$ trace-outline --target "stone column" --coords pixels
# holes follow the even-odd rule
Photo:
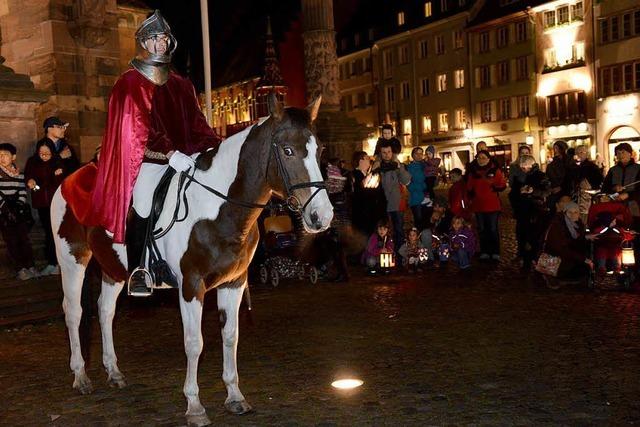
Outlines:
[[[317,95],[323,95],[321,109],[327,111],[338,111],[340,107],[340,95],[338,81],[338,63],[337,58],[333,11],[333,0],[302,0],[305,76],[307,88],[307,99],[311,102]]]

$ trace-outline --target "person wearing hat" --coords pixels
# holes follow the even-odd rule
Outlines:
[[[63,177],[67,176],[79,168],[80,163],[74,151],[65,139],[65,133],[70,123],[62,121],[59,117],[51,116],[44,121],[43,125],[45,136],[36,143],[38,147],[48,142],[54,147],[54,154],[60,161],[63,171]]]
[[[617,194],[616,200],[624,202],[628,207],[633,217],[635,226],[640,225],[640,208],[639,204],[640,194],[640,186],[637,182],[640,178],[640,164],[636,163],[633,157],[633,150],[630,144],[626,143],[620,143],[615,148],[615,153],[617,161],[616,165],[610,168],[604,180],[602,187],[602,192],[612,194]]]

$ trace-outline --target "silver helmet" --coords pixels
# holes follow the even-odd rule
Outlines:
[[[149,62],[163,64],[170,64],[172,55],[177,47],[177,41],[172,34],[169,26],[165,19],[161,15],[159,10],[155,10],[153,14],[146,19],[137,30],[135,34],[137,44],[141,49],[139,55],[144,62]],[[147,51],[145,43],[148,39],[160,35],[165,35],[169,38],[167,49],[164,54],[159,54]]]

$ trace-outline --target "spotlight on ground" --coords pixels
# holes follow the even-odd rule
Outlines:
[[[342,380],[337,380],[333,382],[331,384],[333,388],[346,390],[349,389],[353,389],[363,385],[363,381],[358,379],[340,379]]]

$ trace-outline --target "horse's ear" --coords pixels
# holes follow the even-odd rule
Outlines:
[[[322,95],[320,95],[314,99],[307,107],[307,111],[309,112],[312,124],[315,120],[316,120],[320,106],[322,98]]]
[[[268,102],[269,114],[277,121],[281,121],[283,114],[283,107],[276,97],[275,93],[271,92],[268,97]]]

